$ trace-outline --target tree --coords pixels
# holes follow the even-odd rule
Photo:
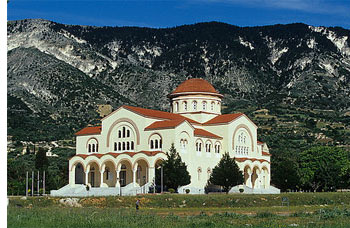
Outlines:
[[[273,158],[271,166],[271,171],[272,175],[271,178],[271,182],[283,191],[287,191],[289,189],[294,190],[299,188],[300,186],[300,180],[298,174],[298,164],[297,160],[294,155],[293,157],[293,152],[288,152],[290,151],[284,152],[285,151],[282,152],[277,154],[273,156]]]
[[[310,188],[315,191],[331,191],[337,188],[345,187],[346,184],[349,183],[349,173],[348,169],[349,165],[349,153],[342,149],[337,147],[319,146],[301,152],[299,160],[299,174],[301,183],[304,188]]]
[[[36,155],[35,160],[35,168],[39,170],[39,171],[43,171],[45,170],[47,171],[49,164],[48,158],[46,156],[46,152],[43,148],[39,147],[39,149]]]
[[[183,162],[182,161],[180,156],[176,150],[174,146],[174,144],[172,144],[170,150],[166,153],[167,159],[168,160],[163,161],[161,165],[162,168],[163,166],[163,180],[164,184],[168,189],[172,188],[176,190],[178,189],[178,187],[190,184],[191,177],[188,171],[187,170],[187,165]],[[161,182],[156,181],[159,183]]]
[[[243,183],[244,182],[244,178],[242,172],[239,168],[234,158],[230,158],[229,154],[225,153],[219,162],[217,166],[215,166],[208,181],[209,184],[217,185],[222,186],[224,191],[227,193],[232,187]]]

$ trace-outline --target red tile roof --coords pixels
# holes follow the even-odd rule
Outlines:
[[[256,161],[265,162],[271,163],[270,162],[264,159],[260,159],[250,158],[235,158],[235,160],[239,162],[243,162],[247,160],[251,160],[252,162]]]
[[[169,97],[173,97],[177,95],[177,94],[194,93],[198,92],[199,93],[208,93],[222,97],[222,95],[218,93],[212,85],[207,81],[203,79],[199,78],[191,78],[193,79],[189,79],[180,84],[169,96]]]
[[[263,142],[259,141],[257,141],[257,144],[265,144]]]
[[[245,114],[241,113],[236,113],[234,114],[228,114],[220,115],[204,123],[203,125],[208,125],[215,124],[228,123],[237,118]]]
[[[271,156],[271,154],[267,152],[262,152],[262,155],[267,156]]]
[[[199,124],[198,122],[191,119],[185,117],[179,114],[172,113],[156,110],[142,108],[124,105],[121,107],[123,107],[129,110],[137,113],[147,117],[159,118],[160,119],[174,120],[185,119],[191,123],[194,123]]]
[[[120,155],[129,155],[131,157],[139,153],[142,153],[148,156],[154,156],[159,153],[165,153],[161,151],[140,151],[138,152],[127,152],[119,153],[111,152],[104,154],[95,153],[91,154],[78,154],[69,159],[71,159],[75,157],[80,157],[84,159],[88,158],[86,157],[94,156],[98,158],[100,158],[106,155],[110,155],[114,157],[115,158],[119,156]]]
[[[212,138],[221,139],[223,138],[219,136],[208,131],[201,129],[197,129],[197,127],[194,131],[194,135],[196,136],[205,137]]]
[[[86,127],[79,131],[74,134],[76,135],[85,135],[100,134],[101,132],[101,126],[94,126],[92,127]]]
[[[169,120],[161,121],[157,121],[151,124],[145,128],[145,130],[158,129],[165,129],[174,128],[182,123],[182,122],[186,120],[183,118],[184,119]]]
[[[199,78],[191,78],[193,79],[189,79],[181,83],[173,92],[173,93],[190,92],[203,92],[218,93],[212,85],[207,81],[203,79]]]

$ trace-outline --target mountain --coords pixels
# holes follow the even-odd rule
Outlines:
[[[290,121],[324,123],[315,125],[316,130],[308,129],[303,125],[297,124],[300,128],[300,137],[322,138],[321,134],[329,134],[323,129],[326,125],[333,129],[343,127],[337,140],[331,138],[334,143],[347,144],[346,138],[350,133],[348,113],[350,109],[350,30],[337,27],[317,27],[300,24],[277,25],[257,27],[239,27],[223,23],[213,22],[160,29],[132,27],[102,27],[67,25],[39,19],[24,20],[8,22],[8,94],[9,133],[20,139],[38,130],[37,121],[43,126],[55,126],[61,134],[57,135],[46,127],[39,127],[41,132],[48,132],[45,136],[62,138],[71,136],[75,130],[98,118],[95,113],[96,105],[109,103],[115,108],[122,104],[128,104],[165,110],[169,110],[169,102],[166,96],[180,83],[189,77],[201,77],[211,82],[217,90],[225,96],[223,103],[227,108],[222,112],[244,111],[254,120],[263,125],[262,132],[269,139],[265,129],[286,124],[290,131]],[[21,130],[18,121],[18,114],[30,119],[31,125]],[[263,120],[256,110],[267,109],[268,114]],[[333,127],[334,119],[341,125]]]

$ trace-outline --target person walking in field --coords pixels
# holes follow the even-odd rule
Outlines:
[[[136,211],[140,210],[139,209],[140,204],[140,200],[138,199],[137,198],[136,205]]]

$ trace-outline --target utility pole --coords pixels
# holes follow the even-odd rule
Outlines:
[[[43,195],[45,195],[45,171],[43,171]]]
[[[28,195],[28,170],[26,173],[26,198]]]
[[[163,193],[163,166],[161,166],[161,193]]]
[[[32,171],[32,196],[34,196],[34,171]]]
[[[37,173],[37,178],[38,176],[37,181],[37,194],[39,197],[40,193],[40,189],[39,191],[40,185],[40,181],[39,170]]]

